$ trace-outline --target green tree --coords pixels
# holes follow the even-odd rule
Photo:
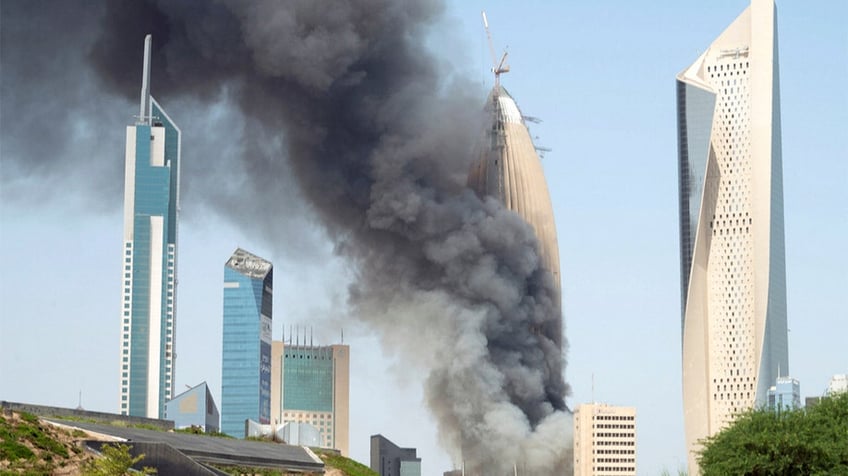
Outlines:
[[[130,452],[131,446],[123,444],[117,444],[115,445],[102,445],[101,450],[102,456],[89,461],[84,465],[82,473],[85,476],[122,476],[130,474],[129,470],[134,465],[144,459],[145,455],[143,454],[133,457]],[[158,472],[153,468],[145,467],[141,470],[141,474],[149,475]]]
[[[810,475],[848,475],[848,392],[822,399],[819,404],[808,409],[789,410],[777,412],[766,409],[751,410],[739,415],[733,423],[717,434],[704,440],[704,446],[699,458],[701,473],[706,476],[740,475],[745,476]]]

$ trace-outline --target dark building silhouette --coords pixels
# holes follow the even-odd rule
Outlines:
[[[371,445],[370,468],[381,476],[421,476],[421,460],[417,455],[416,448],[401,448],[396,445],[386,438],[379,434],[371,436]]]

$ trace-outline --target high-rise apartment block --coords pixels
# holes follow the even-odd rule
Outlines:
[[[370,468],[380,476],[421,476],[421,458],[417,457],[417,452],[415,448],[401,448],[386,438],[381,435],[372,435],[370,443]]]
[[[695,458],[700,440],[721,430],[738,411],[767,404],[767,392],[781,372],[789,372],[788,357],[780,112],[775,4],[772,0],[755,0],[694,62],[677,76],[682,322],[682,356],[684,417],[690,474],[698,473]]]
[[[777,411],[801,408],[800,385],[799,380],[789,377],[778,377],[774,385],[769,388],[767,397],[768,401],[768,407],[773,410]]]
[[[240,438],[245,436],[245,420],[250,419],[266,425],[270,423],[271,395],[271,358],[272,324],[273,270],[272,263],[242,249],[237,249],[226,263],[224,273],[221,421],[221,432]]]
[[[137,122],[126,129],[123,248],[120,390],[120,413],[126,415],[159,418],[163,415],[165,402],[173,398],[176,332],[176,301],[177,223],[179,192],[180,146],[180,130],[150,94],[150,60],[151,36],[147,35],[145,41],[140,110]]]
[[[345,345],[316,346],[296,341],[286,343],[279,341],[273,342],[272,373],[272,390],[271,421],[276,424],[294,423],[308,423],[320,430],[323,447],[337,449],[346,457],[349,453],[349,346]]]
[[[574,461],[574,476],[636,476],[636,413],[635,408],[594,403],[579,405],[573,415]]]

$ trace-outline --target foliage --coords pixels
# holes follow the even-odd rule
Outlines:
[[[192,425],[189,427],[174,429],[174,432],[178,433],[197,434],[201,435],[205,433],[202,427],[194,425]]]
[[[73,415],[51,415],[50,418],[53,419],[57,419],[61,420],[88,423],[99,423],[96,419],[86,417],[82,417]]]
[[[342,456],[334,452],[322,450],[315,450],[327,466],[342,470],[347,476],[380,476],[368,467],[354,460]]]
[[[717,434],[705,440],[699,459],[699,465],[704,476],[725,475],[759,476],[782,475],[821,475],[848,474],[848,392],[828,398],[823,398],[818,405],[811,408],[774,412],[767,409],[751,410],[739,415],[732,424]]]
[[[253,476],[279,476],[283,475],[282,471],[277,469],[256,467],[238,466],[223,465],[213,464],[212,466],[221,471],[227,474],[234,476],[250,475]]]
[[[101,448],[102,457],[91,460],[84,465],[82,473],[85,476],[119,476],[128,475],[131,467],[144,459],[144,453],[134,457],[130,454],[131,446],[123,444],[117,444],[115,445],[103,445]],[[141,470],[141,474],[156,474],[156,470],[149,467],[145,467]]]
[[[50,461],[55,454],[66,459],[69,455],[66,447],[41,428],[38,417],[28,413],[19,414],[20,421],[15,423],[4,418],[0,422],[0,460],[5,460],[13,462],[21,459],[29,460],[35,457],[35,452],[23,443],[28,442],[35,447],[45,451],[41,458]]]

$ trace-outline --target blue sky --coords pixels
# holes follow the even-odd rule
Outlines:
[[[638,474],[653,474],[685,464],[680,380],[680,303],[675,105],[674,80],[747,5],[743,0],[627,2],[494,2],[474,0],[449,5],[441,26],[423,47],[443,59],[445,74],[472,78],[480,83],[481,106],[491,82],[489,53],[479,11],[486,8],[497,51],[508,45],[511,72],[501,79],[526,114],[544,119],[530,130],[540,145],[553,149],[543,159],[557,222],[568,350],[566,376],[573,389],[570,406],[593,400],[638,408]],[[0,399],[75,407],[80,389],[86,409],[117,411],[122,206],[120,200],[92,203],[85,188],[97,185],[44,169],[25,175],[0,156],[0,378]],[[848,372],[848,255],[848,92],[844,86],[848,71],[848,3],[835,0],[778,3],[788,304],[790,337],[790,373],[801,381],[802,396],[821,394],[832,374]],[[351,450],[354,457],[368,464],[368,436],[379,432],[401,446],[418,447],[425,474],[439,474],[451,465],[423,403],[420,384],[423,373],[381,350],[379,339],[345,318],[344,303],[348,270],[314,229],[304,229],[302,241],[314,240],[308,260],[298,253],[299,246],[275,246],[217,217],[210,205],[183,202],[180,238],[176,391],[206,380],[220,403],[221,299],[224,262],[238,245],[275,262],[275,339],[284,325],[312,325],[321,343],[337,343],[342,326],[352,350]],[[136,105],[119,101],[101,117],[85,117],[66,153],[92,153],[92,159],[122,160],[124,126],[132,120]],[[8,125],[16,116],[0,104],[0,140],[8,140]],[[162,104],[177,123],[190,122],[177,104]],[[183,158],[190,161],[193,138],[183,126]],[[97,160],[75,177],[98,174]],[[51,128],[50,117],[32,127]]]

